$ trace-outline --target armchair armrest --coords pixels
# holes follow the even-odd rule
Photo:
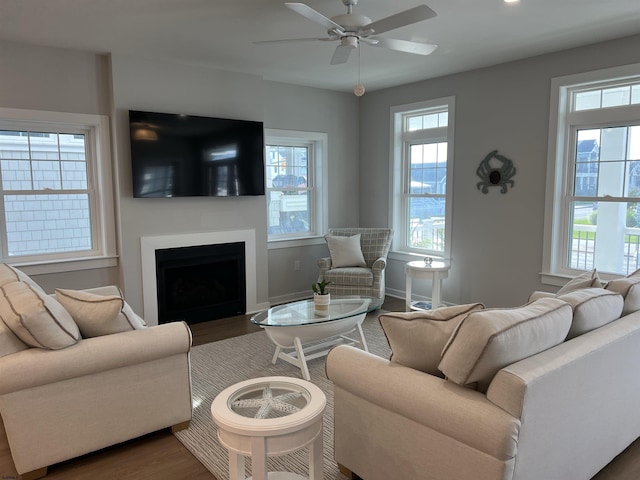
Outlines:
[[[416,421],[437,435],[445,435],[501,460],[506,460],[515,457],[520,421],[489,401],[484,394],[458,385],[443,379],[397,364],[350,346],[338,346],[331,350],[327,358],[326,371],[328,378],[334,382],[337,396],[339,390],[343,390],[365,401],[376,405],[389,412]]]
[[[386,257],[378,257],[380,258],[376,259],[372,265],[372,269],[374,273],[381,273],[386,267]]]
[[[317,260],[317,264],[320,270],[319,275],[319,280],[321,280],[322,279],[324,274],[327,270],[331,268],[331,258],[329,257],[325,257]]]
[[[191,333],[185,322],[174,322],[147,328],[80,340],[77,344],[64,349],[55,351],[36,348],[31,348],[0,358],[0,395],[37,386],[49,384],[69,379],[142,363],[178,354],[187,354],[191,346]]]

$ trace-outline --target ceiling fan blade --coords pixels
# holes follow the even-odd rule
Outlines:
[[[333,39],[324,37],[318,37],[316,38],[302,38],[280,39],[275,40],[255,41],[251,43],[256,44],[269,44],[284,43],[292,42],[315,41],[320,41],[337,40]]]
[[[370,40],[378,41],[376,42],[378,43],[368,42],[375,46],[386,48],[397,51],[422,55],[430,55],[437,47],[437,45],[414,42],[396,39],[392,39],[381,37],[369,37]]]
[[[341,64],[346,63],[349,57],[350,53],[353,48],[352,46],[338,45],[335,50],[330,62],[331,65]]]
[[[343,27],[339,25],[310,7],[304,4],[300,3],[285,3],[285,7],[286,6],[297,13],[323,26],[329,30],[334,30],[337,32],[344,33]]]
[[[438,14],[426,5],[420,5],[408,10],[392,15],[366,25],[366,29],[372,29],[376,35],[385,32],[435,17]]]

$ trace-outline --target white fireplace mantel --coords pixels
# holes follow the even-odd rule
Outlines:
[[[245,251],[246,303],[247,313],[258,311],[260,309],[257,303],[256,268],[256,247],[255,230],[237,230],[235,231],[221,231],[141,237],[141,249],[142,287],[144,316],[146,322],[151,325],[156,325],[158,321],[156,266],[155,252],[162,249],[227,243],[244,242]]]

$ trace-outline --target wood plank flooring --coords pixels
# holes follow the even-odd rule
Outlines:
[[[118,445],[49,467],[47,479],[52,480],[116,479],[121,480],[217,480],[168,430],[162,430]],[[247,315],[196,324],[191,327],[194,346],[261,330],[251,323]],[[637,440],[592,480],[640,480],[640,440]],[[0,421],[0,480],[17,480],[17,473],[13,465],[3,424]],[[404,309],[404,300],[388,296],[382,308],[392,311],[400,311]]]

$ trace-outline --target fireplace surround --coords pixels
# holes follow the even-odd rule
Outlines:
[[[236,230],[232,231],[224,231],[141,237],[141,263],[143,303],[145,321],[150,325],[159,324],[158,305],[158,295],[156,253],[159,250],[199,246],[240,243],[244,243],[245,311],[249,313],[261,310],[257,304],[256,271],[256,247],[255,230]]]

